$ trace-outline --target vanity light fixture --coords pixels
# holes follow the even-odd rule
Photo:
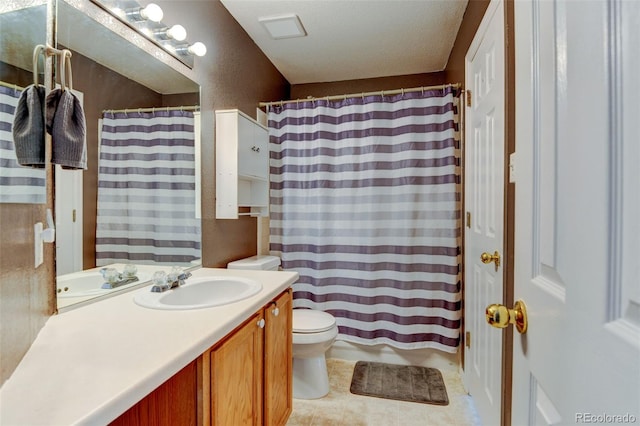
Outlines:
[[[193,68],[195,56],[204,56],[207,51],[206,47],[202,42],[191,43],[187,38],[187,32],[184,26],[176,24],[172,26],[162,21],[164,14],[161,8],[156,3],[149,3],[144,7],[139,0],[90,0],[138,33],[143,35],[189,68]]]
[[[180,25],[173,25],[172,27],[159,30],[154,32],[154,36],[160,39],[172,39],[178,41],[183,41],[186,39],[187,35],[186,31],[184,27]]]
[[[155,22],[160,22],[163,17],[163,11],[159,6],[154,3],[149,3],[147,6],[130,9],[126,11],[126,17],[135,22],[140,21],[149,20]]]
[[[206,46],[201,42],[197,42],[188,46],[187,45],[176,48],[176,53],[182,54],[184,55],[188,54],[192,54],[201,57],[205,55],[207,51]]]

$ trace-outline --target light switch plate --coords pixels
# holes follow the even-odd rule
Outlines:
[[[42,239],[43,225],[40,221],[34,225],[34,245],[35,265],[35,269],[43,263],[43,241]]]

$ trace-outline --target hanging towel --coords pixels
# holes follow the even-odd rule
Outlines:
[[[85,117],[81,104],[77,97],[69,90],[53,89],[46,98],[46,130],[52,137],[52,163],[61,165],[63,169],[87,169],[86,156],[86,143],[85,136],[86,132]]]
[[[20,165],[36,168],[45,168],[45,127],[44,112],[45,90],[44,86],[34,84],[29,86],[22,92],[15,110],[14,119],[12,130],[17,160]]]

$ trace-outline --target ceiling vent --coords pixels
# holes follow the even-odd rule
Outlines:
[[[261,17],[258,20],[267,30],[273,39],[282,39],[300,37],[306,36],[307,34],[298,16],[294,14],[288,14],[279,16]]]

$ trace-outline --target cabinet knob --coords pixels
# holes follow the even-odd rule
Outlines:
[[[272,310],[272,314],[275,316],[278,316],[279,314],[279,308],[277,306]]]
[[[260,319],[257,323],[258,327],[260,328],[264,328],[265,326],[265,321],[264,319]]]

